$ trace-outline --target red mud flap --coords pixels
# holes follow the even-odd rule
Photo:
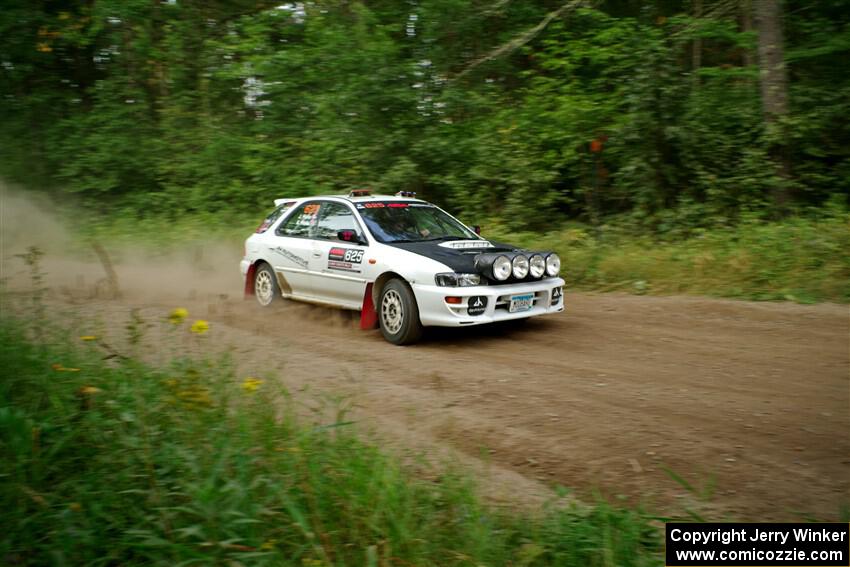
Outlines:
[[[254,296],[254,280],[256,269],[256,263],[250,265],[245,276],[244,297],[246,299],[251,296]]]
[[[363,330],[374,329],[378,328],[378,318],[374,306],[372,296],[373,283],[368,283],[364,295],[361,313],[360,328]]]

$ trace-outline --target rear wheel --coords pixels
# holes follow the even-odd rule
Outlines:
[[[379,309],[379,317],[381,332],[386,340],[397,345],[403,345],[415,343],[422,337],[422,327],[419,317],[418,306],[412,291],[406,283],[398,279],[392,279],[385,285],[380,294]]]
[[[254,294],[257,301],[261,306],[267,306],[280,299],[280,292],[273,269],[267,264],[264,263],[257,268],[254,281]]]

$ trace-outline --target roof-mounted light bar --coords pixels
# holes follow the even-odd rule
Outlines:
[[[412,198],[416,198],[416,192],[410,191],[400,191],[395,194],[395,196],[400,197]]]

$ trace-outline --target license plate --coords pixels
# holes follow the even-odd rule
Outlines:
[[[529,310],[533,307],[534,294],[526,294],[524,295],[519,295],[511,296],[510,300],[509,311],[511,313]]]

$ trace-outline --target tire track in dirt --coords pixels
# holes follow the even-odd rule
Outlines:
[[[608,497],[643,503],[666,514],[682,514],[687,508],[707,516],[752,520],[837,519],[840,507],[850,502],[850,436],[849,315],[847,306],[741,302],[688,297],[641,297],[611,294],[566,294],[566,313],[514,325],[429,330],[421,344],[402,348],[385,343],[377,331],[359,331],[357,315],[288,301],[265,311],[247,301],[191,293],[191,299],[131,297],[120,301],[75,300],[69,308],[111,324],[119,335],[130,309],[138,306],[147,320],[158,318],[179,303],[212,322],[209,347],[231,352],[241,375],[279,372],[283,384],[311,407],[313,395],[348,405],[363,430],[418,467],[420,453],[460,462],[474,470],[488,494],[497,501],[541,501],[556,484],[576,489],[582,499],[597,491]],[[702,499],[673,481],[664,469],[672,470],[711,498]],[[151,336],[154,345],[168,339]]]
[[[384,343],[377,332],[356,331],[356,318],[304,305],[287,304],[272,313],[241,313],[231,323],[245,330],[262,321],[298,321],[297,333],[289,326],[266,326],[267,335],[288,341],[288,365],[303,356],[326,365],[330,357],[338,361],[329,367],[347,376],[362,413],[406,428],[418,436],[446,446],[548,485],[559,484],[579,489],[584,496],[596,488],[610,496],[623,495],[631,501],[647,500],[673,513],[686,507],[748,519],[791,519],[807,514],[822,518],[837,518],[840,504],[850,502],[850,381],[848,375],[848,312],[845,306],[748,303],[698,298],[570,294],[565,315],[532,321],[519,329],[508,326],[458,330],[432,330],[420,345],[401,349]],[[700,489],[714,491],[711,500],[702,503],[668,477],[667,467]],[[327,386],[346,388],[345,382],[322,376]]]

